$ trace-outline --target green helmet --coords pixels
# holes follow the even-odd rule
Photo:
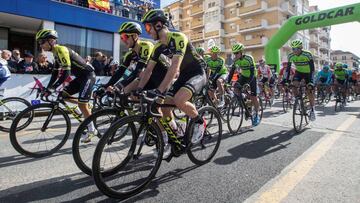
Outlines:
[[[336,68],[343,68],[343,63],[339,62],[338,61],[335,65]]]
[[[39,31],[38,31],[36,35],[36,41],[38,41],[42,39],[47,39],[51,38],[56,39],[58,38],[58,35],[56,31],[55,30],[47,29],[43,29]]]
[[[246,48],[245,47],[244,45],[240,43],[237,43],[233,45],[232,48],[232,52],[235,53],[242,51]]]
[[[140,35],[142,33],[142,29],[140,25],[138,23],[132,22],[124,22],[120,27],[118,33],[122,34],[123,33],[136,33]]]
[[[217,46],[213,46],[210,48],[210,52],[213,53],[219,53],[220,52],[220,48]]]
[[[293,40],[290,44],[291,48],[302,48],[303,44],[303,42],[299,39],[295,39],[297,40]]]
[[[169,21],[168,16],[163,10],[159,9],[155,9],[148,11],[143,17],[141,21],[145,24],[146,23],[154,23],[158,21],[160,21],[164,23],[166,25],[168,25]]]
[[[348,67],[348,66],[345,62],[343,65],[344,70],[345,69],[349,68]]]
[[[199,48],[196,48],[196,52],[199,54],[204,54],[205,53],[205,49],[201,47],[197,47]]]

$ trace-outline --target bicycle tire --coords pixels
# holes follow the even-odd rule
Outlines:
[[[293,125],[295,132],[300,133],[302,129],[303,117],[304,115],[302,111],[303,110],[302,107],[301,102],[297,97],[296,99],[293,106],[293,116],[292,114],[293,120]],[[296,122],[296,121],[300,121],[298,126]],[[298,109],[299,108],[301,109]]]
[[[205,159],[198,159],[193,153],[197,151],[196,145],[197,147],[197,144],[201,145],[201,150],[205,148],[204,144],[205,140],[210,139],[213,137],[207,133],[210,133],[205,128],[205,132],[203,137],[201,141],[198,143],[194,145],[191,141],[192,136],[195,125],[194,121],[190,121],[188,131],[185,136],[187,137],[185,139],[187,143],[187,154],[189,158],[194,164],[198,165],[202,165],[208,163],[215,155],[220,145],[222,134],[222,126],[221,117],[218,112],[214,107],[206,106],[207,107],[203,107],[198,110],[199,115],[202,117],[204,116],[205,112],[211,112],[212,116],[212,120],[216,119],[218,128],[219,128],[218,137],[215,139],[216,143],[213,150],[211,152]],[[209,128],[210,125],[205,126]]]
[[[10,131],[10,140],[12,145],[15,149],[17,151],[21,154],[29,157],[38,158],[45,157],[50,155],[58,151],[66,142],[70,134],[71,130],[71,122],[69,117],[65,111],[61,108],[55,108],[53,104],[40,104],[32,106],[31,106],[27,108],[23,111],[17,116],[12,124]],[[44,152],[31,152],[27,150],[22,146],[21,145],[18,139],[17,133],[19,133],[22,131],[17,131],[17,126],[23,116],[27,116],[27,113],[32,112],[33,114],[33,118],[36,118],[37,110],[42,108],[49,108],[53,112],[52,116],[56,115],[60,115],[64,118],[57,120],[64,120],[66,125],[65,135],[59,135],[62,136],[60,143],[51,149],[48,150],[48,149]],[[44,117],[40,115],[44,114],[44,111],[39,111],[39,117]],[[41,132],[45,132],[45,130],[41,130]],[[50,124],[51,120],[50,120],[48,125]],[[50,129],[52,128],[48,128],[46,129]],[[19,138],[21,137],[19,134]]]
[[[243,121],[244,110],[240,102],[237,98],[233,98],[227,113],[227,122],[228,128],[231,134],[233,134],[233,135],[239,132],[241,128]],[[238,119],[234,119],[234,116],[238,116],[240,118]],[[239,124],[237,126],[232,124],[233,121],[235,124]],[[236,121],[239,120],[239,122]]]
[[[98,132],[97,138],[101,138],[102,136],[102,130],[100,130],[100,128],[107,124],[109,124],[113,123],[119,116],[121,112],[121,110],[117,109],[103,109],[97,111],[84,120],[79,126],[74,136],[72,146],[72,152],[73,158],[76,164],[81,171],[90,176],[92,175],[92,168],[91,170],[92,163],[88,164],[87,165],[87,160],[91,160],[92,162],[93,152],[91,155],[91,159],[89,159],[83,160],[85,159],[81,154],[80,150],[81,138],[88,129],[87,128],[87,127],[90,122],[94,122],[94,125]],[[109,116],[109,120],[105,123],[100,123],[99,124],[98,119],[103,116]],[[86,145],[82,148],[88,148],[88,149],[84,149],[89,153],[89,149],[92,145],[94,145],[94,140],[92,140],[91,143],[87,144],[83,143]],[[130,130],[128,127],[124,132],[125,135],[129,129]],[[115,120],[110,120],[114,117]]]
[[[24,104],[24,106],[28,107],[32,105],[26,100],[22,98],[18,97],[10,97],[2,100],[2,104],[0,107],[4,105],[5,107],[6,105],[6,103],[14,102],[18,102]],[[10,115],[10,120],[13,120],[23,109],[20,111],[13,111],[9,113],[3,112],[2,112],[3,114],[0,119],[1,120],[7,120],[4,117],[5,114]],[[8,127],[4,122],[0,122],[0,131],[6,132],[10,132],[11,122]],[[33,114],[32,113],[29,117],[29,119],[22,125],[17,128],[17,130],[20,130],[26,128],[31,122],[33,118]],[[6,108],[12,110],[11,106]]]
[[[282,104],[284,113],[287,113],[290,108],[291,108],[291,104],[289,100],[289,92],[284,92],[283,95],[282,100]]]
[[[163,152],[163,147],[164,145],[160,129],[155,122],[150,123],[144,122],[144,117],[140,115],[134,115],[125,117],[115,122],[112,126],[104,135],[100,140],[95,150],[92,168],[93,170],[93,175],[95,183],[99,190],[104,194],[110,197],[122,200],[126,199],[130,197],[143,191],[155,176],[161,164]],[[148,176],[145,177],[145,180],[140,183],[130,190],[124,191],[115,190],[119,188],[119,185],[113,188],[107,184],[100,165],[103,151],[105,147],[109,142],[109,140],[114,132],[116,132],[118,128],[127,124],[135,126],[135,122],[140,124],[139,130],[142,127],[146,128],[149,127],[155,132],[157,141],[155,144],[155,146],[158,152],[154,166],[150,172]],[[128,164],[132,161],[136,161],[139,159],[134,159],[134,154],[137,150],[136,149],[137,139],[139,138],[137,135],[137,130],[134,126],[131,131],[131,135],[132,139],[130,148],[123,162],[117,166],[116,172],[119,173],[122,169],[126,170],[127,169],[131,170],[133,168],[131,167],[126,168]],[[137,172],[143,172],[139,169],[132,172],[133,173],[128,172],[118,178],[123,178]],[[118,175],[114,174],[107,178],[113,178]],[[140,181],[134,181],[130,183],[136,184]]]

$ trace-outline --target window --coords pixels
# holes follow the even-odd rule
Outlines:
[[[113,34],[97,31],[91,30],[87,30],[87,55],[93,55],[96,53],[94,52],[100,51],[104,54],[108,56],[112,56],[113,52]]]
[[[337,57],[335,56],[334,55],[333,60],[337,60]]]
[[[346,60],[346,56],[342,56],[342,60]]]
[[[84,56],[88,55],[86,52],[86,29],[75,27],[58,24],[57,25],[56,23],[55,28],[60,36],[58,40],[59,43],[72,49],[80,55],[84,57]]]
[[[244,4],[244,8],[245,7],[253,6],[257,4],[257,0],[245,0]]]
[[[245,38],[246,41],[253,39],[252,35],[246,35]]]
[[[8,29],[4,28],[0,28],[0,50],[7,49],[8,49]]]
[[[231,8],[230,10],[230,14],[234,14],[235,12],[235,8]]]
[[[236,28],[236,24],[235,23],[231,23],[230,26],[231,29],[235,29]]]

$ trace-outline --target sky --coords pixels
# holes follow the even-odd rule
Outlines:
[[[345,51],[349,51],[355,54],[360,57],[360,45],[359,41],[360,31],[360,22],[353,22],[351,23],[341,24],[332,26],[331,33],[331,49],[335,50],[339,49]],[[319,9],[322,10],[328,9],[360,2],[359,0],[309,0],[310,5],[318,5]],[[162,7],[176,0],[161,0],[161,5]]]

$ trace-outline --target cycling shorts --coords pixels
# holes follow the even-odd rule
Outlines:
[[[188,90],[193,94],[191,95],[197,94],[201,93],[200,92],[206,84],[206,75],[204,71],[203,70],[201,71],[194,71],[193,73],[188,71],[184,73],[179,72],[181,73],[180,74],[178,78],[174,83],[170,89],[167,94],[167,96],[174,97],[177,92],[182,88],[184,88]]]
[[[241,75],[237,82],[240,86],[245,86],[243,85],[248,84],[250,85],[251,95],[253,96],[257,96],[257,84],[256,79],[254,76],[250,81],[250,78],[242,76]]]
[[[96,77],[94,72],[92,72],[88,74],[81,77],[77,77],[69,83],[69,85],[65,87],[63,91],[67,94],[69,95],[73,95],[77,93],[79,93],[78,98],[79,102],[84,103],[90,102],[89,101],[91,97],[92,90],[96,80]]]
[[[303,73],[295,71],[297,72],[295,73],[293,81],[296,81],[300,82],[303,78],[304,79],[306,84],[309,85],[309,84],[313,85],[313,78],[311,73]]]

